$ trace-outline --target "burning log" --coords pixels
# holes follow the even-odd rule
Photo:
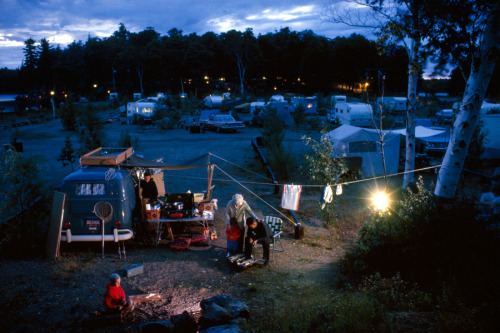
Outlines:
[[[135,305],[143,303],[146,303],[160,301],[161,299],[161,295],[157,293],[148,293],[150,294],[145,294],[135,295],[129,296],[129,298],[133,303]]]

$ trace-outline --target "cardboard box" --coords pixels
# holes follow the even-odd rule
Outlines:
[[[160,219],[160,209],[156,210],[146,210],[147,215],[147,219],[156,220]]]
[[[204,197],[204,194],[202,193],[193,193],[193,199],[195,204],[196,204],[202,201]]]

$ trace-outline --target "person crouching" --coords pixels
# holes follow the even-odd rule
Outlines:
[[[106,308],[106,312],[113,313],[118,313],[125,314],[130,312],[135,308],[130,300],[127,300],[123,289],[120,284],[121,284],[121,279],[119,274],[114,273],[110,275],[109,281],[106,286],[106,291],[104,295],[104,304]]]
[[[246,221],[248,228],[247,233],[247,237],[245,240],[245,257],[250,260],[251,256],[253,247],[258,243],[262,244],[263,250],[264,263],[261,267],[265,267],[269,265],[270,244],[272,239],[272,232],[269,226],[265,222],[259,221],[252,217],[248,217]]]

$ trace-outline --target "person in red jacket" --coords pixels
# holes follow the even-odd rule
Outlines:
[[[104,304],[108,312],[128,313],[128,312],[132,311],[134,307],[131,301],[126,299],[126,297],[122,287],[120,286],[121,280],[120,275],[116,273],[112,273],[110,277],[110,281],[106,284],[106,291],[104,295]]]
[[[227,227],[226,231],[227,239],[227,248],[228,252],[227,257],[234,255],[237,253],[238,243],[238,239],[239,239],[241,235],[241,231],[238,225],[237,220],[235,217],[231,217],[233,218],[230,218],[230,223]]]

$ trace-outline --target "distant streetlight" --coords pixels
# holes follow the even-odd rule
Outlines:
[[[97,84],[93,84],[93,87],[96,88],[97,88],[98,85]]]

